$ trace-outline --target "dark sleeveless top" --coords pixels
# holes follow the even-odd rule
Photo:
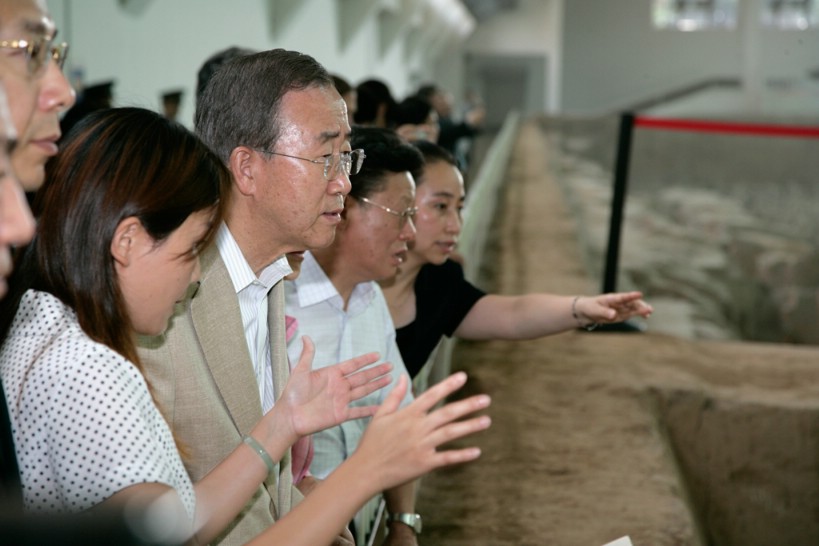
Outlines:
[[[422,267],[414,285],[416,304],[416,316],[414,321],[403,327],[397,329],[397,343],[402,357],[411,377],[415,378],[444,334],[450,338],[476,302],[486,294],[466,280],[461,265],[448,259],[443,265],[428,264]]]

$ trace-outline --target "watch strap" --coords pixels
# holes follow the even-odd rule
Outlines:
[[[388,522],[399,522],[408,526],[417,534],[421,534],[422,528],[422,519],[420,515],[416,513],[397,513],[388,515]]]

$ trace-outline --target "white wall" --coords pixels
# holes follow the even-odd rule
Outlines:
[[[546,94],[542,99],[542,110],[549,112],[556,112],[560,106],[561,35],[562,12],[564,0],[521,0],[516,9],[501,13],[479,26],[469,38],[464,46],[465,52],[469,54],[501,56],[519,56],[538,55],[546,58]]]
[[[399,99],[414,89],[420,81],[432,79],[436,50],[428,46],[434,41],[424,36],[413,42],[408,37],[413,24],[421,23],[419,32],[442,32],[429,23],[430,14],[423,1],[411,0],[400,3],[382,0],[46,0],[62,35],[70,41],[71,48],[66,73],[81,69],[87,84],[114,79],[115,105],[135,105],[160,110],[160,93],[173,88],[186,90],[178,121],[191,125],[196,73],[204,60],[218,50],[235,45],[257,49],[280,47],[296,50],[312,55],[327,68],[355,84],[368,77],[378,77],[386,81]],[[399,6],[397,36],[386,50],[379,47],[379,12],[386,6]],[[347,47],[341,48],[343,19],[340,11],[352,6],[362,13],[358,25],[347,25]]]
[[[684,32],[653,29],[651,22],[651,0],[569,0],[564,6],[563,40],[562,110],[571,113],[594,114],[623,107],[661,92],[667,91],[713,76],[763,80],[768,78],[785,76],[805,79],[808,68],[819,66],[819,30],[796,32],[759,29],[758,17],[742,19],[738,30],[713,30],[694,32]],[[750,20],[754,25],[743,27]]]
[[[540,98],[542,110],[551,113],[598,113],[615,109],[662,92],[712,76],[752,77],[758,80],[804,77],[809,69],[819,67],[819,31],[788,32],[759,29],[686,33],[654,30],[650,24],[651,0],[521,0],[515,10],[504,11],[479,25],[466,41],[431,16],[428,7],[442,0],[46,0],[62,32],[71,44],[67,71],[82,69],[87,84],[115,78],[115,100],[117,105],[139,105],[159,110],[160,93],[178,87],[186,91],[179,120],[190,125],[196,72],[203,61],[215,51],[233,45],[261,49],[282,47],[312,54],[330,70],[355,83],[372,76],[386,80],[399,100],[426,81],[435,81],[460,98],[464,90],[464,55],[515,56],[539,56],[546,59],[546,90]],[[383,13],[391,13],[399,22],[393,28],[382,25]]]

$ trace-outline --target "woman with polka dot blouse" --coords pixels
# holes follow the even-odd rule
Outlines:
[[[220,195],[227,195],[229,173],[220,162],[192,133],[152,112],[137,108],[109,109],[90,116],[74,129],[48,168],[48,177],[33,206],[39,219],[34,241],[22,251],[0,310],[0,374],[8,403],[27,511],[38,513],[80,512],[99,505],[121,507],[126,503],[158,503],[181,539],[204,543],[217,536],[243,507],[283,454],[298,438],[352,418],[376,414],[357,455],[315,489],[302,503],[257,538],[259,544],[328,544],[364,501],[383,488],[409,480],[436,467],[477,458],[477,448],[436,451],[440,444],[488,427],[488,417],[454,421],[488,405],[488,397],[477,396],[433,410],[437,403],[464,383],[463,374],[452,375],[404,410],[396,409],[408,384],[402,379],[380,408],[350,408],[348,403],[386,385],[389,364],[367,367],[378,355],[367,355],[321,370],[311,371],[312,347],[309,338],[281,398],[234,451],[197,484],[191,483],[171,432],[155,404],[140,369],[134,336],[163,333],[175,305],[199,275],[198,251],[210,241],[223,213]]]

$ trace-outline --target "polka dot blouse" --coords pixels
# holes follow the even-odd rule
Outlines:
[[[72,310],[51,294],[30,290],[24,295],[5,344],[0,351],[0,371],[11,418],[16,452],[21,474],[26,509],[36,512],[76,512],[94,506],[125,487],[144,482],[164,483],[176,490],[189,515],[193,517],[195,500],[192,485],[177,451],[169,428],[154,404],[143,377],[133,364],[106,346],[92,340],[82,331]]]

